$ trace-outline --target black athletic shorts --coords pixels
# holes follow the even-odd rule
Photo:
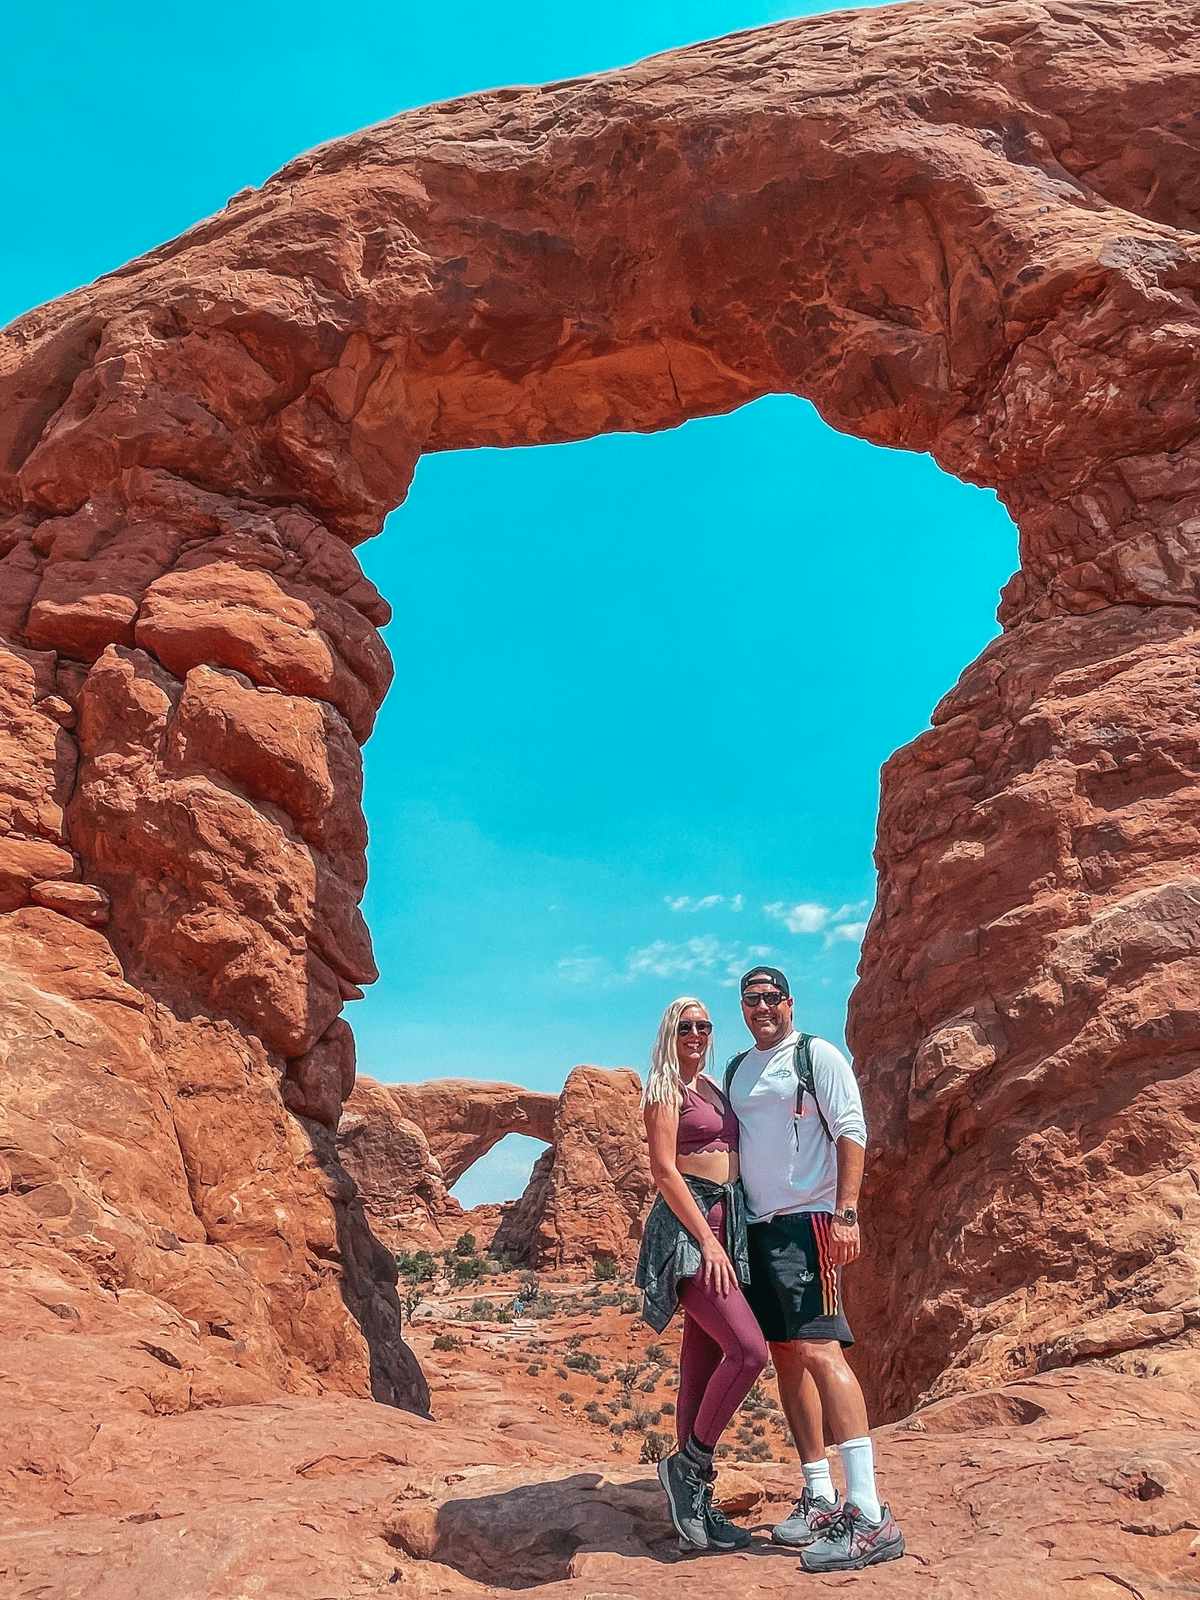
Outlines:
[[[842,1269],[830,1260],[830,1214],[801,1212],[780,1215],[773,1220],[749,1225],[747,1233],[751,1282],[745,1294],[767,1342],[799,1340],[835,1340],[845,1347],[855,1343],[842,1306]]]

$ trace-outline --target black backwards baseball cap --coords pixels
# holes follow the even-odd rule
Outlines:
[[[743,994],[752,981],[763,979],[768,979],[776,985],[784,997],[790,998],[790,990],[787,978],[779,969],[766,966],[756,966],[748,971],[742,978],[740,982],[740,992]]]

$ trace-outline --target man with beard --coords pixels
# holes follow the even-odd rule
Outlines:
[[[732,1059],[725,1071],[725,1090],[740,1123],[741,1178],[747,1195],[750,1284],[745,1294],[770,1348],[784,1408],[802,1463],[806,1486],[791,1514],[771,1534],[775,1542],[798,1549],[804,1569],[818,1572],[856,1569],[903,1555],[904,1539],[888,1508],[879,1502],[864,1396],[843,1350],[854,1342],[842,1305],[842,1268],[859,1257],[861,1246],[857,1207],[865,1160],[866,1130],[860,1093],[849,1062],[833,1044],[795,1031],[789,981],[779,969],[756,966],[740,980],[743,1013],[755,1046]],[[825,1454],[825,1426],[838,1447],[846,1477],[846,1499],[839,1499]]]

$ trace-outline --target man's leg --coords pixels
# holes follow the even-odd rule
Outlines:
[[[817,1416],[822,1415],[836,1444],[866,1435],[869,1427],[865,1402],[858,1380],[846,1360],[841,1345],[834,1339],[819,1340],[796,1340],[771,1345],[772,1356],[780,1376],[781,1396],[786,1388],[795,1393],[798,1412],[805,1404],[803,1380],[807,1377],[819,1398]],[[804,1449],[815,1443],[813,1459],[824,1450],[823,1435],[818,1431],[814,1440],[810,1433],[804,1434]],[[785,1399],[785,1411],[791,1423],[791,1412]]]
[[[776,1369],[781,1402],[801,1463],[811,1463],[823,1458],[825,1450],[822,1404],[815,1380],[797,1356],[793,1342],[772,1342],[769,1347],[772,1361]]]

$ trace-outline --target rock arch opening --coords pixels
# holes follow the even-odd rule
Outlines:
[[[119,1279],[165,1309],[203,1304],[210,1330],[237,1305],[256,1371],[278,1384],[366,1383],[367,1354],[324,1306],[347,1297],[375,1355],[398,1326],[351,1197],[322,1164],[354,1063],[341,1005],[375,974],[357,903],[364,879],[359,753],[389,676],[376,631],[387,610],[350,552],[403,497],[421,452],[664,428],[774,391],[807,395],[834,425],[875,442],[927,451],[957,476],[996,488],[1020,528],[1022,563],[1001,604],[1004,630],[885,769],[877,857],[881,882],[850,1025],[878,1129],[878,1253],[894,1271],[860,1281],[860,1312],[886,1334],[878,1400],[892,1414],[917,1397],[1105,1353],[1194,1366],[1194,1098],[1198,1061],[1195,699],[1200,501],[1196,420],[1197,196],[1179,159],[1196,87],[1177,44],[1200,15],[1093,3],[840,13],[715,42],[602,77],[433,106],[306,155],[175,242],[14,325],[0,353],[0,611],[7,742],[0,945],[18,987],[21,1040],[63,1092],[53,1162],[38,1140],[36,1085],[17,1095],[19,1181],[68,1254],[96,1215],[109,1219]],[[97,1042],[131,1107],[101,1161],[80,1118]],[[212,1159],[211,1125],[232,1106],[240,1140]],[[230,1363],[200,1331],[196,1360],[228,1380]]]

